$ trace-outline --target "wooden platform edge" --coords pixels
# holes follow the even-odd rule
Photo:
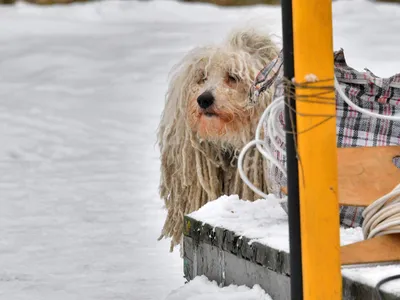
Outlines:
[[[341,265],[354,265],[361,264],[380,263],[400,261],[400,234],[394,234],[388,235],[380,236],[370,239],[358,242],[341,247]]]

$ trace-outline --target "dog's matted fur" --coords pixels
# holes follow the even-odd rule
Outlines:
[[[256,127],[260,116],[270,102],[273,91],[267,91],[260,96],[257,103],[253,104],[249,101],[250,88],[258,72],[274,58],[278,55],[278,50],[267,34],[250,29],[233,32],[224,44],[217,46],[199,47],[187,54],[179,64],[174,67],[166,98],[166,102],[159,127],[158,140],[161,153],[161,172],[160,195],[164,199],[168,214],[160,237],[172,237],[171,249],[181,241],[183,219],[184,215],[198,209],[209,201],[217,199],[221,195],[238,194],[241,199],[254,200],[258,198],[242,181],[237,170],[237,156],[242,147],[254,137]],[[249,179],[262,190],[267,191],[267,181],[265,177],[265,162],[256,150],[245,156],[244,169]]]

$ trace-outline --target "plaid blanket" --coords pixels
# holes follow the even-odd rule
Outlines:
[[[400,115],[400,73],[389,78],[379,78],[367,69],[362,73],[346,65],[343,49],[334,53],[335,75],[348,98],[360,107],[376,113],[387,115]],[[358,147],[396,145],[400,145],[400,122],[372,118],[353,109],[336,93],[336,115],[337,147]],[[272,86],[276,87],[274,99],[283,95],[283,56],[282,51],[279,56],[261,71],[258,75],[251,90],[250,100],[255,104],[258,95]],[[363,207],[341,206],[340,211],[340,219],[341,225],[350,227],[361,226],[363,220],[362,215]],[[279,187],[286,186],[286,179],[277,167],[270,166],[268,171],[271,182],[269,182],[273,193],[282,197]],[[286,164],[286,156],[276,151],[275,156],[281,163]],[[265,135],[265,141],[271,146],[271,137]],[[283,115],[278,119],[284,129],[284,120]],[[393,162],[400,168],[400,158]],[[284,148],[284,141],[277,140],[281,144]],[[285,204],[283,209],[288,210]]]

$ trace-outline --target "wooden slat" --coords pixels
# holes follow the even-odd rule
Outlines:
[[[338,169],[339,191],[339,203],[342,205],[367,206],[377,199],[390,192],[396,185],[400,183],[400,170],[393,164],[393,158],[400,155],[400,146],[387,146],[383,147],[372,147],[338,148]]]
[[[400,156],[400,146],[383,146],[379,147],[338,148],[338,166],[339,198],[339,204],[353,206],[367,206],[377,199],[390,192],[396,185],[400,183],[400,169],[393,164],[394,157]],[[286,187],[282,187],[282,192],[287,194]]]
[[[341,261],[342,265],[362,264],[373,263],[380,263],[396,261],[400,261],[400,234],[389,235],[381,236],[359,242],[341,247]]]

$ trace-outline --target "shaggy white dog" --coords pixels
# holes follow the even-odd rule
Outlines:
[[[164,199],[168,214],[160,237],[172,237],[171,249],[181,241],[184,215],[198,209],[209,201],[214,200],[222,195],[238,194],[241,199],[254,200],[258,197],[242,181],[237,170],[237,157],[242,147],[254,137],[255,129],[260,116],[270,102],[273,91],[264,92],[255,104],[250,102],[249,97],[250,88],[259,71],[274,58],[278,55],[278,50],[267,34],[250,29],[233,32],[227,41],[221,45],[196,48],[186,55],[179,64],[174,67],[166,98],[166,102],[159,127],[158,138],[162,163],[161,172],[160,195]],[[263,191],[268,191],[264,160],[258,151],[246,155],[244,165],[248,178]]]

